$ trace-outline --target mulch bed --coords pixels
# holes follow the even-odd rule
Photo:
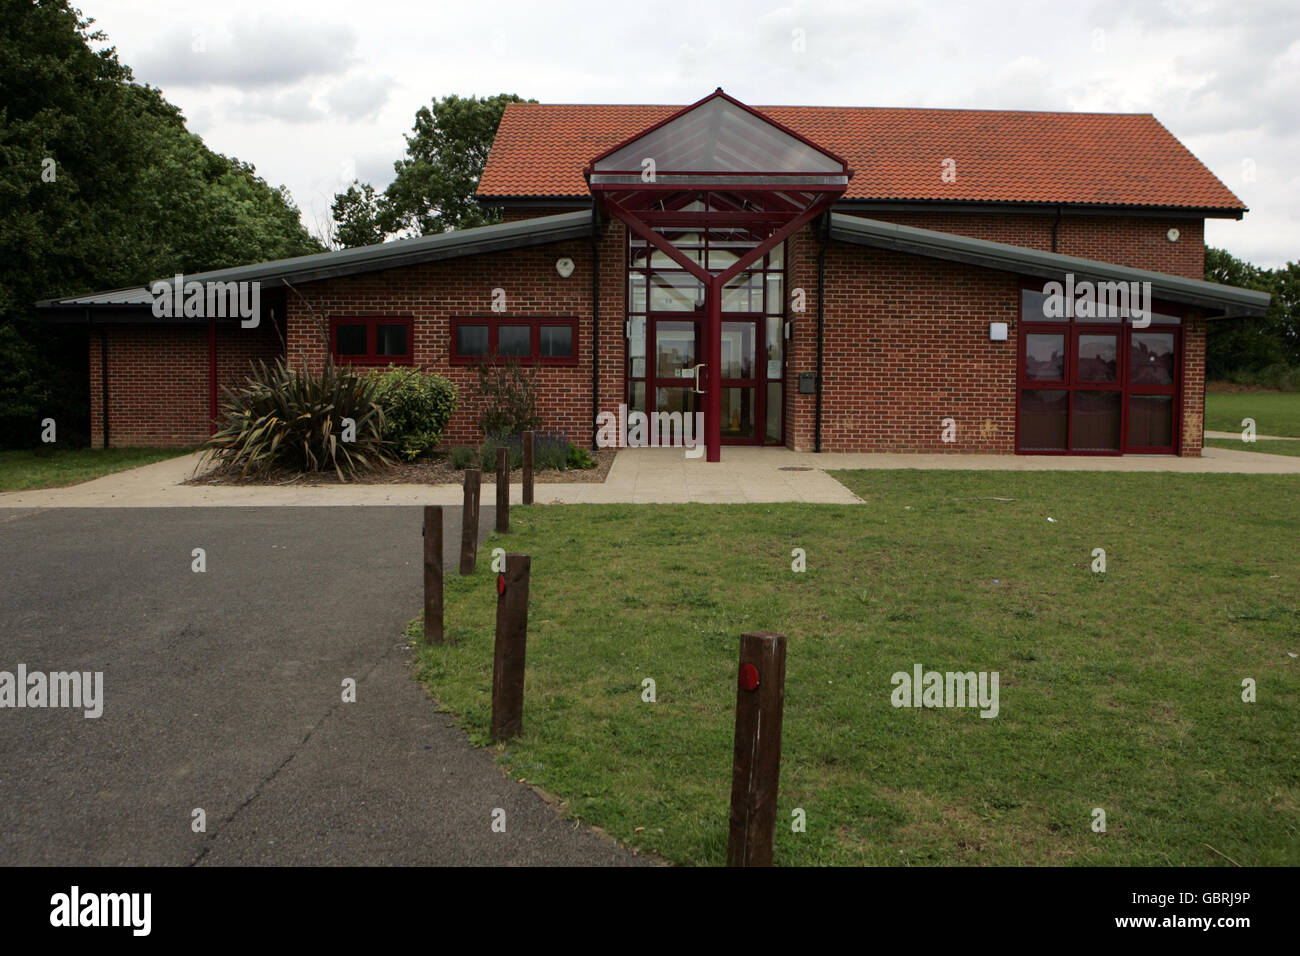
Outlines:
[[[360,474],[342,483],[333,471],[307,474],[285,471],[279,471],[256,477],[241,478],[238,473],[212,470],[183,482],[188,485],[216,485],[311,486],[349,484],[463,484],[463,472],[452,467],[444,456],[430,459],[398,463],[388,468]],[[617,449],[602,449],[589,453],[597,463],[596,468],[564,470],[547,469],[534,471],[535,484],[552,483],[604,482],[617,454]],[[495,484],[495,470],[482,473],[482,484]],[[512,484],[521,481],[521,471],[513,469],[510,476]]]

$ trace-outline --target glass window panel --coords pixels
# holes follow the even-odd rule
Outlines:
[[[754,377],[756,353],[755,322],[723,322],[721,334],[721,366],[723,379],[750,379]]]
[[[540,356],[545,357],[561,357],[568,358],[574,356],[573,339],[573,328],[568,325],[541,325],[540,330]]]
[[[722,388],[721,432],[724,437],[737,438],[753,438],[755,434],[755,389],[751,387]]]
[[[642,273],[629,273],[629,311],[635,313],[644,313],[647,309],[647,300],[646,275]]]
[[[768,264],[769,268],[782,268],[784,263],[784,243],[782,242],[768,252]]]
[[[768,314],[784,314],[783,283],[783,273],[777,272],[766,274],[766,294],[765,307]]]
[[[1022,320],[1028,322],[1037,322],[1068,321],[1064,318],[1050,318],[1044,315],[1044,303],[1046,296],[1039,291],[1024,289],[1022,293],[1021,314]]]
[[[694,322],[677,322],[661,321],[656,323],[655,337],[656,341],[656,362],[655,375],[660,378],[694,378],[694,373],[689,370],[696,364],[696,331]]]
[[[645,405],[646,385],[644,381],[637,382],[629,382],[628,406],[630,410],[642,411],[643,412],[647,411]]]
[[[692,312],[704,306],[704,286],[699,280],[686,273],[655,272],[651,274],[649,309],[656,311],[683,311]]]
[[[693,414],[696,407],[696,400],[699,396],[691,388],[677,387],[663,387],[656,389],[656,411],[669,413],[674,412],[685,414]]]
[[[489,347],[488,325],[458,325],[456,331],[457,339],[456,354],[463,357],[487,356]]]
[[[708,255],[708,268],[714,272],[722,271],[729,267],[737,261],[744,250],[733,248],[720,248],[711,246]]]
[[[1173,445],[1173,395],[1129,395],[1128,446],[1135,447],[1167,448]]]
[[[1180,325],[1182,321],[1180,317],[1155,313],[1150,316],[1151,324],[1160,325]]]
[[[763,312],[763,299],[762,274],[745,271],[737,275],[724,286],[721,310],[725,312]]]
[[[641,378],[645,377],[646,335],[646,317],[631,317],[629,324],[628,352],[630,364],[630,377],[635,378]]]
[[[510,357],[529,356],[531,352],[531,327],[527,325],[499,325],[498,330],[498,340],[497,351],[498,355]]]
[[[1121,391],[1078,390],[1073,393],[1074,411],[1072,451],[1118,451],[1120,447],[1122,396]]]
[[[782,439],[782,408],[783,386],[779,383],[769,383],[766,387],[766,434],[765,441],[769,443],[780,443]]]
[[[407,354],[407,327],[403,324],[381,324],[376,327],[376,354],[383,356],[403,356]]]
[[[1025,390],[1020,393],[1020,446],[1022,450],[1066,450],[1068,435],[1068,390]]]
[[[766,320],[766,350],[767,368],[766,374],[769,379],[780,379],[782,375],[781,365],[783,356],[784,334],[784,319],[779,316],[768,316]]]
[[[336,328],[336,355],[365,355],[367,351],[366,337],[367,326],[359,324],[338,324]]]
[[[1136,385],[1172,385],[1174,381],[1174,333],[1152,332],[1131,332],[1129,383]]]
[[[1082,334],[1078,337],[1077,380],[1081,382],[1118,382],[1117,365],[1117,335]]]
[[[1025,375],[1029,380],[1060,381],[1065,379],[1065,335],[1055,333],[1031,333],[1026,335]]]

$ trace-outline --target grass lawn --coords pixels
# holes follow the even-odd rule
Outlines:
[[[18,491],[72,485],[115,472],[186,454],[193,449],[133,448],[112,448],[106,450],[85,448],[81,449],[33,450],[0,450],[0,491]]]
[[[1295,456],[1300,456],[1300,440],[1257,440],[1252,443],[1245,443],[1238,439],[1211,439],[1204,439],[1205,446],[1267,454]]]
[[[1209,392],[1206,397],[1205,429],[1241,433],[1243,418],[1255,419],[1257,434],[1300,438],[1300,392],[1237,392],[1233,393]]]
[[[789,638],[776,860],[781,864],[1010,864],[1223,865],[1300,864],[1300,659],[1300,560],[1300,479],[1286,476],[906,471],[837,472],[866,505],[554,506],[512,510],[513,534],[487,542],[474,577],[447,576],[448,646],[418,649],[420,678],[479,744],[489,728],[495,586],[489,563],[493,546],[533,555],[524,737],[497,752],[509,772],[560,797],[567,815],[604,828],[621,841],[683,864],[725,863],[738,638],[744,630],[777,630]],[[891,675],[919,664],[940,671],[998,671],[1001,712],[987,720],[975,710],[893,708]],[[807,573],[791,572],[791,548],[806,549]],[[1258,681],[1258,702],[1241,701],[1243,677]],[[1106,549],[1107,573],[1091,572],[1093,548]],[[794,809],[807,811],[807,832],[790,832]],[[1091,830],[1093,808],[1106,812],[1106,833]],[[657,703],[642,702],[645,678],[656,681]]]

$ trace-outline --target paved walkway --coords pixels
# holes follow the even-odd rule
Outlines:
[[[1204,433],[1206,438],[1241,440],[1241,432],[1218,431],[1208,430]],[[1257,440],[1286,441],[1300,441],[1300,438],[1288,436],[1256,435]],[[1248,448],[1248,443],[1243,442],[1243,448]]]
[[[1208,447],[1201,458],[1158,456],[1099,457],[938,454],[819,454],[795,452],[782,448],[725,447],[719,464],[686,458],[681,451],[670,449],[625,449],[620,451],[605,483],[538,483],[534,490],[538,503],[723,503],[774,502],[855,503],[859,499],[826,472],[841,469],[890,469],[1216,473],[1300,474],[1300,458]],[[199,458],[197,454],[131,469],[68,488],[0,493],[0,508],[101,507],[309,506],[462,504],[459,485],[363,485],[225,486],[180,484],[192,475]],[[512,481],[511,501],[519,504],[521,492],[516,476]],[[485,485],[485,499],[495,493]]]
[[[94,720],[73,709],[0,709],[0,860],[6,865],[617,865],[649,862],[555,813],[529,786],[510,779],[435,707],[409,673],[404,625],[419,610],[421,570],[420,508],[228,509],[0,510],[0,670],[103,672],[103,713]],[[458,512],[444,512],[449,567],[459,541]],[[206,573],[191,571],[191,550],[206,548]],[[356,702],[342,702],[342,681],[356,680]],[[206,833],[191,829],[196,807],[206,813]],[[505,833],[492,830],[493,810],[504,810]],[[492,527],[491,508],[484,508],[481,528]]]

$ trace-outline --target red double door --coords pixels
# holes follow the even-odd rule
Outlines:
[[[1136,329],[1129,323],[1074,322],[1022,322],[1019,345],[1017,448],[1022,453],[1055,454],[1177,454],[1180,435],[1181,327],[1162,323]]]

